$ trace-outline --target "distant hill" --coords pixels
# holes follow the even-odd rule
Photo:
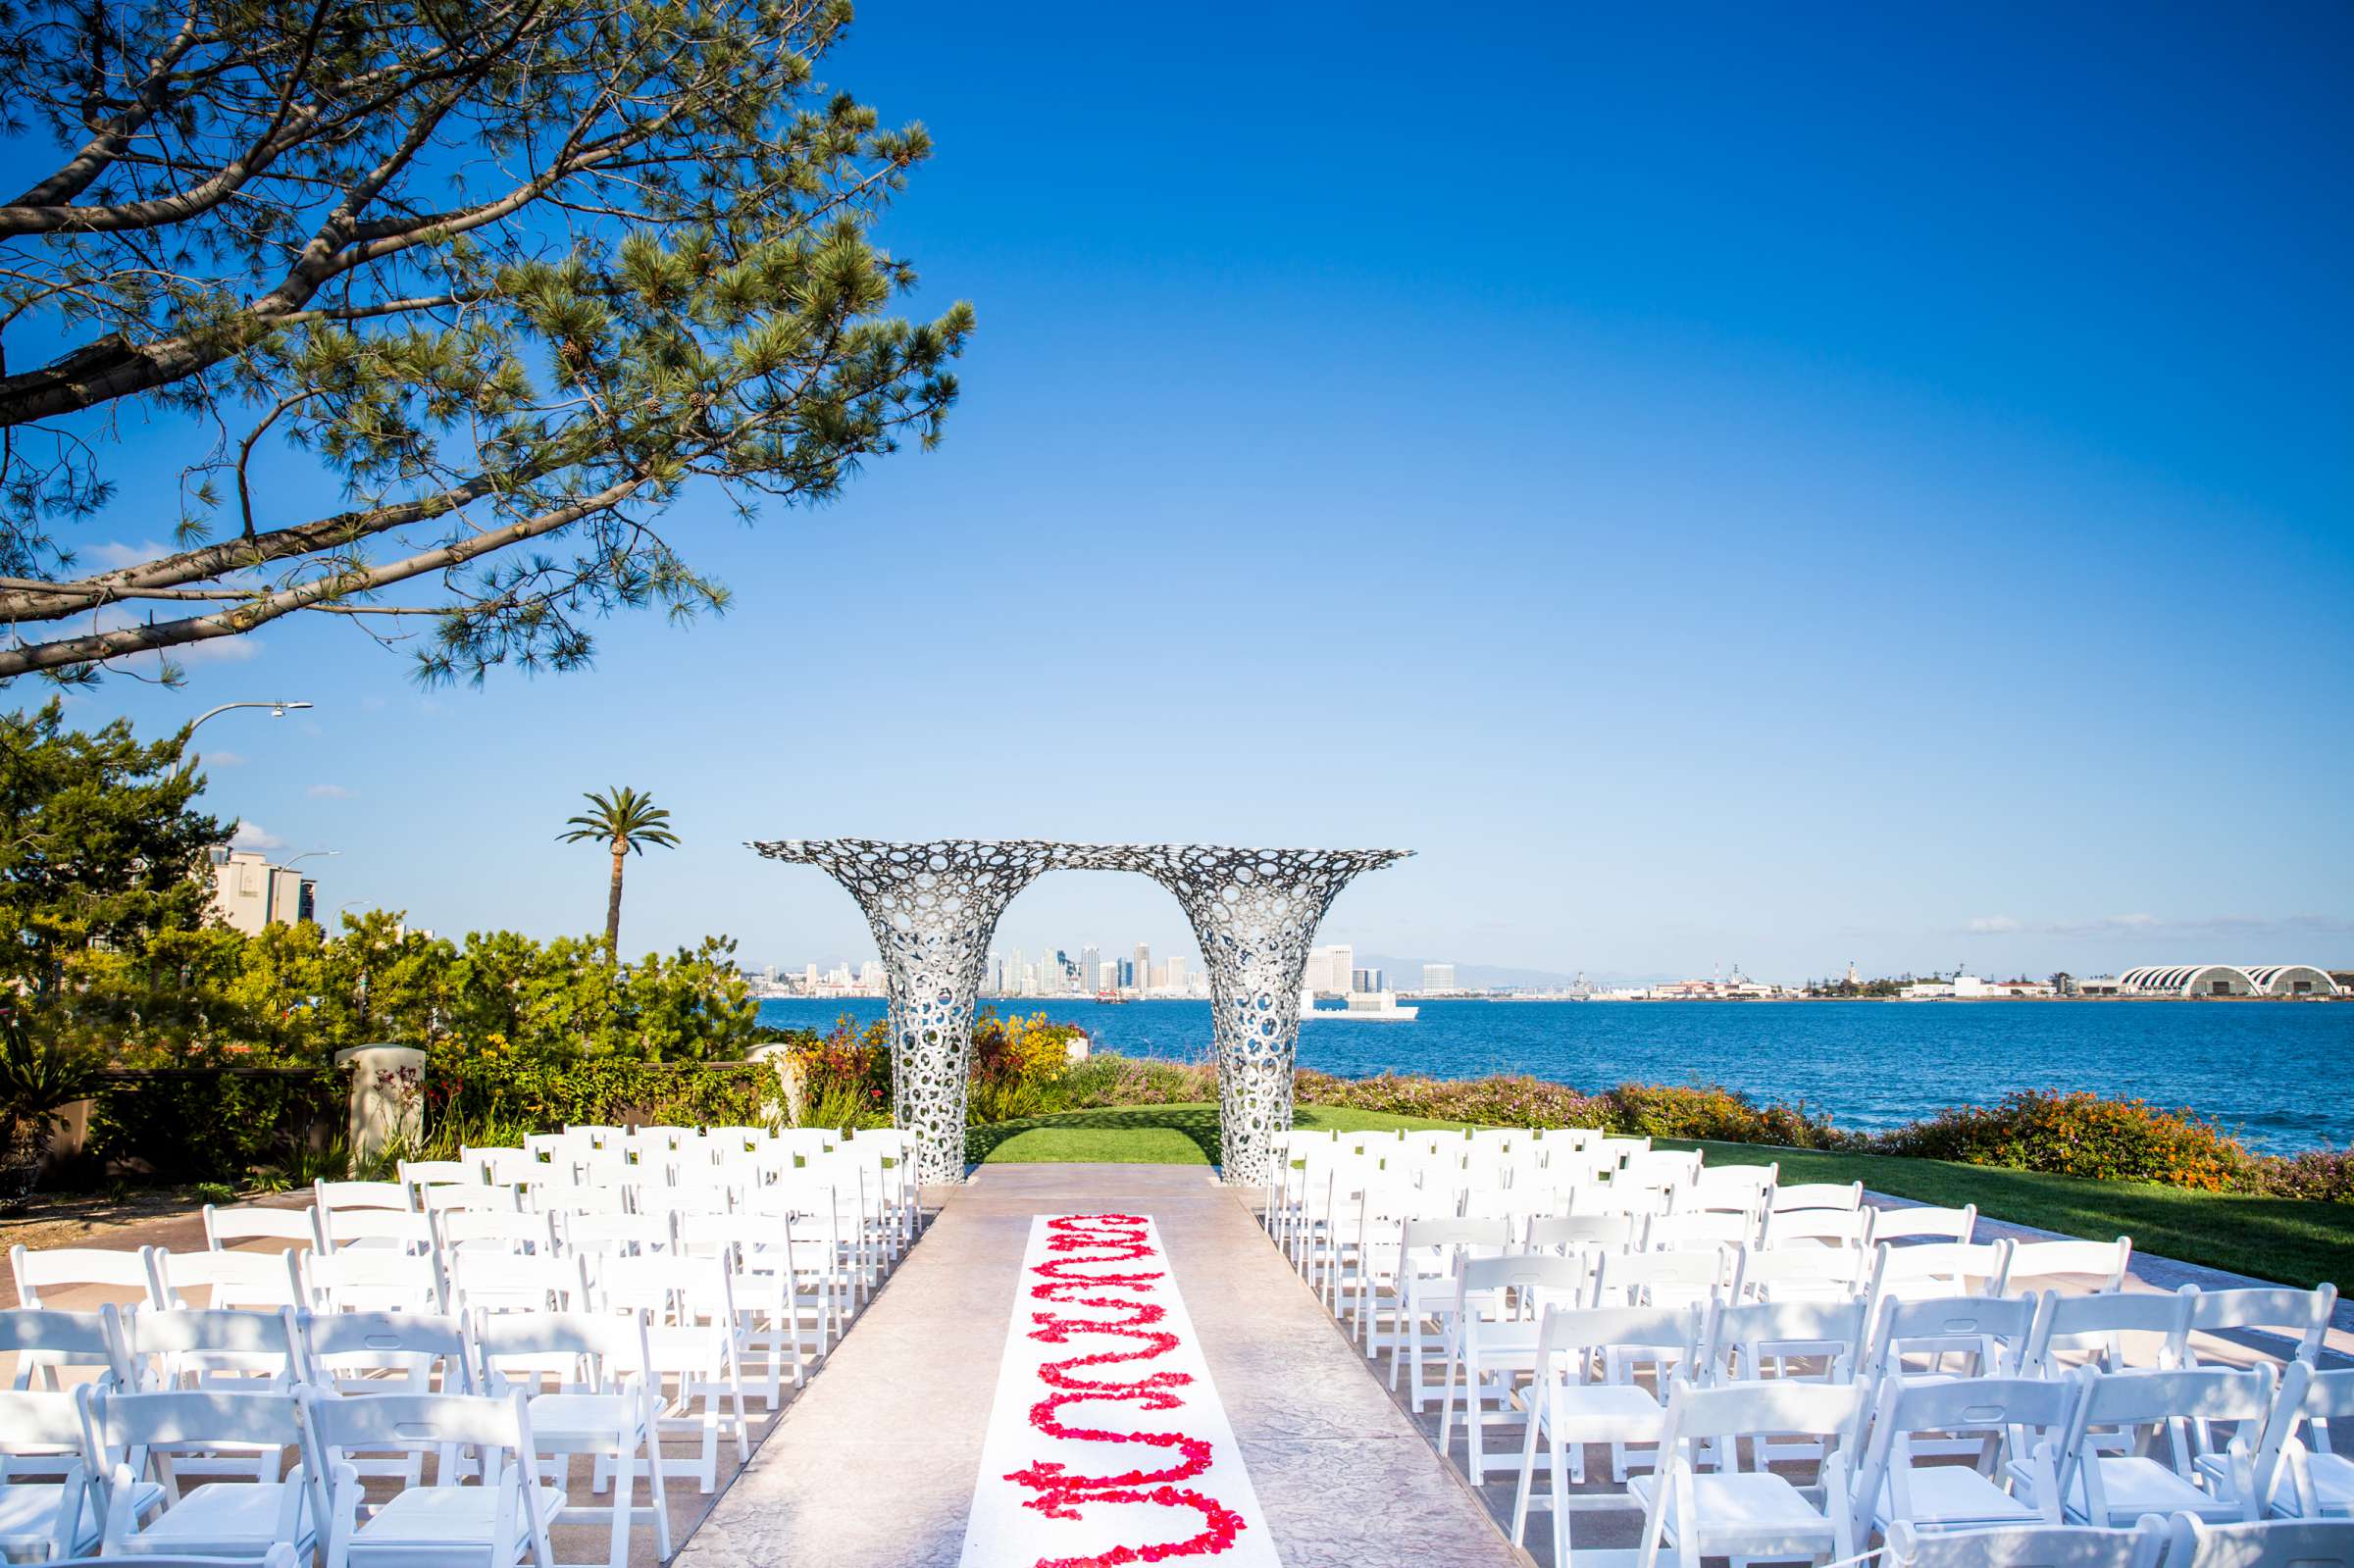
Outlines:
[[[1577,973],[1456,962],[1457,986],[1469,989],[1519,987],[1553,988],[1573,985]],[[1414,989],[1420,986],[1423,963],[1447,960],[1409,959],[1360,953],[1356,959],[1356,967],[1383,968],[1392,989]],[[1614,972],[1587,972],[1588,984],[1600,987],[1657,984],[1683,977],[1662,974],[1631,975]]]

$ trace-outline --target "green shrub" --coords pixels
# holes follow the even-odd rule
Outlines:
[[[2239,1189],[2249,1185],[2251,1158],[2245,1148],[2214,1123],[2191,1112],[2163,1110],[2139,1099],[2109,1100],[2086,1091],[2021,1090],[1988,1107],[1957,1107],[1882,1135],[1871,1141],[1876,1152],[2098,1179],[2145,1182],[2215,1191]]]
[[[87,1147],[102,1160],[140,1165],[168,1183],[239,1182],[258,1166],[284,1162],[290,1141],[307,1145],[313,1127],[343,1122],[349,1087],[346,1075],[326,1068],[315,1072],[261,1075],[202,1072],[109,1080],[93,1100]]]
[[[192,1190],[195,1198],[201,1203],[222,1206],[232,1203],[236,1196],[235,1189],[226,1183],[212,1182],[202,1182],[195,1185]]]
[[[1717,1086],[1667,1086],[1620,1084],[1599,1098],[1608,1106],[1603,1124],[1616,1136],[1716,1140],[1809,1148],[1836,1148],[1849,1141],[1824,1114],[1809,1112],[1805,1106],[1776,1103],[1761,1106],[1746,1095]]]
[[[437,1140],[446,1130],[477,1128],[505,1139],[525,1132],[552,1131],[567,1124],[597,1125],[663,1124],[686,1126],[761,1125],[782,1103],[784,1085],[768,1061],[656,1061],[628,1056],[516,1052],[499,1048],[470,1049],[454,1044],[429,1055],[425,1079],[428,1138]]]

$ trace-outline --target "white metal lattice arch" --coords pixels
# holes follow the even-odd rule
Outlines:
[[[1189,917],[1210,983],[1221,1115],[1221,1166],[1226,1181],[1256,1185],[1269,1173],[1274,1137],[1290,1127],[1299,996],[1314,933],[1333,899],[1357,875],[1395,863],[1410,851],[1288,849],[1168,844],[1086,844],[1032,840],[944,840],[904,843],[860,839],[759,841],[749,846],[767,858],[823,868],[848,890],[868,917],[886,969],[896,1123],[915,1137],[919,1180],[932,1184],[962,1180],[965,1160],[964,1121],[971,1031],[988,950],[998,921],[1014,896],[1049,869],[1122,871],[1146,875],[1169,889]]]

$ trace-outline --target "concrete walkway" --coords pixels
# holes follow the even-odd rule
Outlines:
[[[1258,1229],[1242,1199],[1196,1167],[1070,1164],[982,1166],[970,1186],[949,1191],[941,1215],[680,1554],[678,1568],[947,1568],[958,1561],[1030,1219],[1040,1213],[1113,1211],[1149,1214],[1156,1223],[1286,1568],[1502,1568],[1526,1562],[1500,1535],[1479,1501],[1433,1450]]]

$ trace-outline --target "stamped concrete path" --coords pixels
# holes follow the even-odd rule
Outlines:
[[[1136,1212],[1154,1218],[1285,1568],[1505,1568],[1528,1561],[1508,1544],[1478,1500],[1407,1419],[1262,1234],[1237,1192],[1213,1186],[1203,1167],[1068,1164],[982,1166],[969,1186],[952,1190],[935,1223],[802,1392],[676,1560],[684,1568],[955,1568],[1033,1215],[1098,1211]]]

